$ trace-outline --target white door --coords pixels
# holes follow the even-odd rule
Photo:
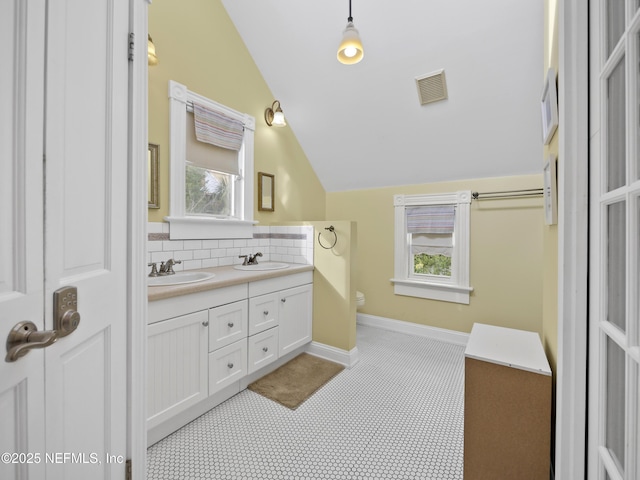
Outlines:
[[[638,0],[597,0],[591,2],[590,49],[591,108],[590,147],[590,230],[589,361],[588,478],[601,480],[640,479],[639,444],[640,299],[640,171],[639,102],[640,16]]]
[[[78,328],[67,336],[58,335],[56,342],[43,349],[32,349],[23,357],[0,366],[1,449],[15,458],[3,457],[0,467],[0,479],[124,479],[126,443],[126,280],[128,73],[128,2],[113,0],[7,0],[0,7],[0,57],[3,67],[0,77],[0,148],[1,182],[0,225],[0,329],[5,338],[16,323],[26,320],[33,322],[39,331],[54,331],[53,292],[66,285],[78,288],[75,299],[80,317]]]

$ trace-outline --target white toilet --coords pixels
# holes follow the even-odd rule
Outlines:
[[[356,294],[356,300],[357,310],[360,310],[365,304],[365,296],[363,292],[357,291]]]

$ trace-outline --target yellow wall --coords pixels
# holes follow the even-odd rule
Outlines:
[[[543,322],[542,341],[553,371],[555,374],[558,346],[558,337],[557,333],[558,327],[558,240],[557,225],[545,226],[543,230]],[[558,0],[545,0],[545,37],[543,79],[546,79],[547,71],[551,66],[558,73]],[[560,124],[549,146],[544,146],[543,165],[550,154],[554,155],[559,163],[563,159],[557,158],[558,148],[559,130],[562,126]]]
[[[331,192],[327,194],[327,215],[331,218],[342,218],[357,221],[358,240],[357,288],[366,295],[366,304],[362,313],[469,333],[474,322],[478,322],[542,333],[542,291],[543,253],[542,230],[545,225],[541,197],[521,199],[473,201],[471,206],[470,273],[472,292],[469,305],[452,303],[395,295],[390,280],[394,274],[394,217],[393,194],[437,193],[465,190],[482,192],[542,187],[542,175],[529,175],[364,190],[344,192]]]
[[[254,204],[254,218],[263,224],[297,220],[325,219],[325,192],[294,135],[289,127],[277,128],[268,127],[264,121],[264,109],[272,104],[274,98],[229,17],[220,0],[154,0],[149,7],[149,32],[154,42],[160,64],[149,68],[149,143],[160,144],[160,210],[149,209],[149,221],[161,222],[168,215],[169,191],[169,123],[168,80],[174,80],[187,86],[190,90],[256,118],[255,147],[255,190],[257,198],[257,172],[275,173],[275,212],[259,212]],[[286,117],[286,103],[283,108]]]
[[[286,225],[310,225],[314,227],[314,278],[313,331],[313,341],[349,352],[356,346],[356,274],[358,238],[356,221],[327,220],[312,222],[291,222]],[[333,225],[336,236],[325,229]],[[318,242],[318,233],[323,246],[333,248],[322,248]]]
[[[472,203],[471,220],[471,283],[474,288],[469,306],[393,295],[393,273],[393,194],[432,193],[468,189],[482,191],[541,187],[541,175],[534,175],[328,193],[322,187],[290,128],[276,129],[266,126],[263,120],[264,109],[271,104],[274,98],[219,0],[156,0],[149,6],[149,30],[157,49],[160,64],[149,68],[149,141],[160,145],[160,210],[149,210],[149,221],[161,221],[168,213],[169,190],[168,173],[169,127],[167,90],[170,79],[183,83],[191,90],[256,118],[255,151],[255,176],[259,171],[275,174],[275,212],[258,212],[254,205],[255,218],[264,225],[332,218],[357,221],[357,244],[349,222],[343,225],[354,237],[349,249],[357,249],[359,261],[354,275],[341,271],[353,286],[367,295],[364,313],[460,331],[469,332],[474,321],[540,332],[554,370],[557,347],[557,228],[545,226],[541,199],[486,201]],[[314,328],[314,340],[348,350],[355,346],[355,327],[335,324],[328,316]],[[546,0],[547,10],[545,29],[544,70],[550,65],[557,67],[557,26],[550,12],[557,10],[556,0]],[[318,280],[316,295],[328,309],[333,295],[341,295],[335,281],[329,279],[335,272]],[[544,154],[557,151],[558,134]],[[341,306],[350,316],[353,302]]]

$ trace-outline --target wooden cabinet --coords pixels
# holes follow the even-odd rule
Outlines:
[[[479,324],[474,324],[465,352],[464,461],[464,480],[497,479],[548,480],[550,472],[551,408],[551,371],[537,333]]]
[[[208,312],[204,310],[149,325],[147,348],[148,357],[147,382],[147,427],[152,428],[204,399],[208,396],[207,360],[208,351],[207,332]]]

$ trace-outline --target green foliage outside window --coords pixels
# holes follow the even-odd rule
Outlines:
[[[414,273],[418,274],[422,274],[444,276],[451,277],[451,258],[441,255],[417,254],[419,255],[414,255]]]
[[[232,191],[231,187],[232,175],[220,173],[187,164],[186,169],[185,189],[186,211],[189,214],[202,214],[226,216],[232,215]]]

